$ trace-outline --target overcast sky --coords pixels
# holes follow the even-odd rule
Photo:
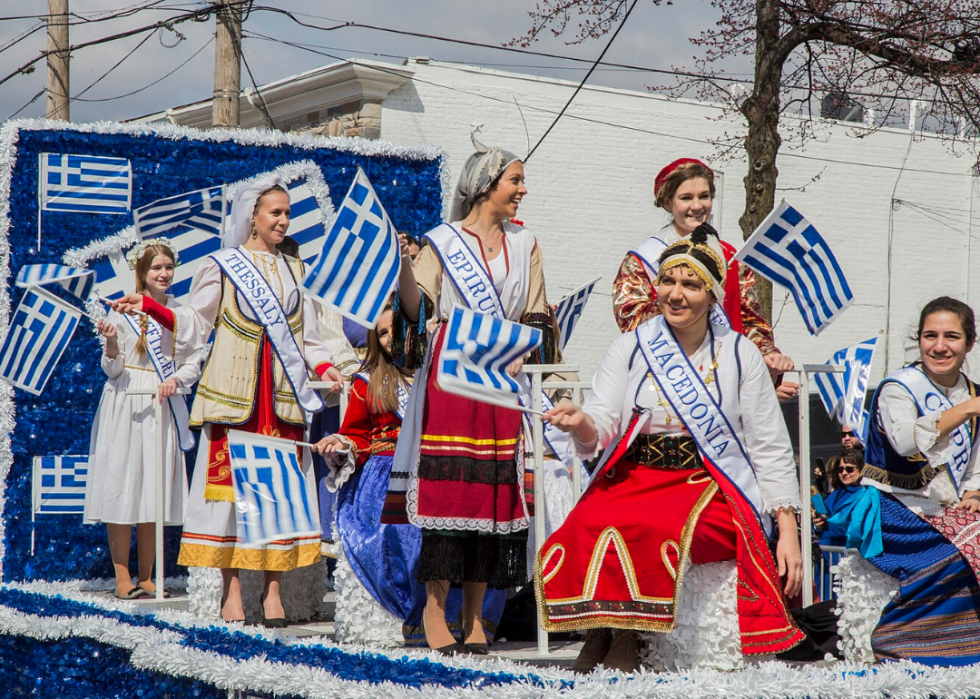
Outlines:
[[[245,23],[244,55],[259,85],[336,61],[332,58],[278,43],[282,40],[316,46],[315,50],[341,58],[359,57],[400,63],[403,57],[419,56],[576,80],[583,78],[589,65],[358,28],[345,27],[330,31],[302,27],[287,17],[258,9],[267,5],[292,11],[304,22],[325,26],[353,22],[499,46],[528,30],[534,0],[498,0],[486,2],[451,0],[256,0],[255,9]],[[211,97],[214,54],[214,19],[202,23],[185,22],[174,27],[185,39],[161,29],[138,48],[146,33],[75,51],[71,61],[71,95],[81,98],[71,104],[72,121],[122,120]],[[706,27],[715,10],[704,0],[690,0],[670,6],[655,6],[651,0],[641,0],[604,60],[659,69],[684,66],[692,69],[695,49],[687,39]],[[44,51],[47,37],[43,27],[13,45],[9,44],[43,24],[40,19],[0,19],[0,79]],[[204,2],[167,0],[153,9],[143,9],[128,17],[74,25],[70,31],[73,45],[148,25],[184,10],[205,6]],[[31,74],[17,75],[0,86],[0,121],[12,116],[35,117],[44,116],[44,95],[29,103],[45,86],[45,65],[42,60]],[[599,67],[589,82],[639,90],[666,80],[665,76],[629,70]],[[70,10],[88,21],[125,9],[147,5],[151,0],[70,0]],[[595,60],[608,38],[572,45],[551,37],[533,44],[532,50]],[[0,0],[0,18],[46,12],[45,0]],[[79,94],[133,50],[137,50],[83,96]],[[251,84],[243,67],[243,88]],[[279,42],[248,35],[262,34]],[[746,67],[729,66],[730,73]],[[148,87],[176,69],[172,75]],[[119,96],[146,88],[130,96]]]

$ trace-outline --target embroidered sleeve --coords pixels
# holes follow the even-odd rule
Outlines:
[[[366,395],[367,387],[364,381],[354,378],[351,389],[351,393],[344,419],[338,435],[354,448],[357,466],[361,467],[370,455],[371,438],[370,436],[374,426],[370,411],[367,404]]]
[[[757,290],[755,273],[745,265],[739,264],[739,271],[742,327],[744,335],[755,343],[764,356],[779,351],[774,342],[774,336],[772,326],[765,318],[762,312]]]
[[[628,332],[636,329],[639,325],[660,313],[655,290],[643,264],[633,254],[628,254],[622,263],[613,284],[612,294],[614,315],[621,332]]]

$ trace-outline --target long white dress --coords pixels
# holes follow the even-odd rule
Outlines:
[[[152,396],[127,396],[127,390],[156,388],[161,382],[148,354],[139,355],[136,350],[138,337],[130,324],[119,314],[111,311],[106,321],[116,327],[119,352],[113,360],[102,354],[101,366],[108,377],[92,427],[89,463],[90,474],[86,491],[84,518],[85,523],[108,523],[130,525],[155,521],[156,495],[156,457],[155,450],[156,428]],[[166,487],[164,512],[166,526],[183,524],[187,485],[183,454],[178,447],[176,430],[170,410],[164,409]],[[176,376],[185,387],[197,382],[202,370],[197,352],[188,352],[180,361]],[[170,348],[172,334],[162,328],[163,348]],[[179,305],[168,296],[167,308],[175,308]]]
[[[181,563],[188,566],[231,567],[258,570],[289,570],[310,564],[319,558],[320,535],[291,538],[259,545],[238,541],[235,503],[205,499],[212,424],[204,423],[200,433],[198,452],[188,500],[187,517],[182,540]],[[205,342],[213,327],[221,304],[224,274],[218,264],[208,257],[199,268],[192,285],[189,304],[177,312],[178,347],[200,346]],[[276,267],[278,273],[267,280],[282,305],[291,311],[297,302],[303,304],[302,319],[304,330],[302,352],[309,366],[314,367],[333,358],[318,331],[316,309],[309,297],[301,296],[289,267],[281,254],[247,251],[260,269],[265,265]],[[304,453],[303,471],[307,474],[305,483],[308,501],[317,502],[308,453]]]

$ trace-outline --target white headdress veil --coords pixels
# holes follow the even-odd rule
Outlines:
[[[235,193],[230,216],[230,225],[226,225],[222,235],[222,248],[237,247],[245,243],[250,235],[256,202],[261,195],[278,185],[288,192],[286,184],[279,174],[272,173],[261,176],[250,182],[239,187]]]

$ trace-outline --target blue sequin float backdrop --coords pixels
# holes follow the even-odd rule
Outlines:
[[[24,122],[24,129],[12,122],[4,126],[6,152],[0,152],[0,167],[10,172],[9,216],[10,306],[14,309],[23,292],[11,283],[24,264],[61,263],[65,251],[111,236],[133,223],[131,215],[101,215],[44,211],[42,219],[42,243],[37,245],[39,154],[54,153],[111,156],[130,159],[133,173],[132,208],[167,196],[224,182],[231,183],[294,161],[310,159],[320,167],[335,208],[339,205],[359,166],[365,170],[397,228],[419,235],[440,223],[442,207],[441,151],[430,147],[407,148],[353,139],[343,141],[303,137],[295,138],[276,133],[244,131],[233,136],[171,128],[141,133],[131,126],[51,128],[51,123]],[[34,524],[35,554],[31,557],[31,465],[34,455],[87,454],[92,421],[106,377],[99,367],[100,347],[89,320],[84,320],[41,397],[14,389],[15,424],[9,439],[12,455],[3,495],[3,581],[90,579],[112,577],[104,525],[82,525],[81,516],[38,516]],[[166,575],[184,574],[175,564],[180,530],[168,526]]]

